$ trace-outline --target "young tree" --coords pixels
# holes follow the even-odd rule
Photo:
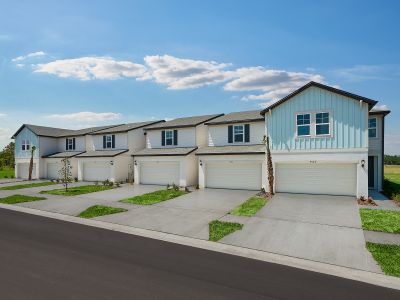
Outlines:
[[[34,153],[36,149],[35,145],[34,147],[33,145],[31,148],[31,156],[29,166],[29,178],[27,179],[32,180],[33,163],[33,161]]]
[[[265,135],[263,141],[265,145],[266,143],[267,153],[267,167],[268,177],[269,191],[270,195],[274,195],[274,180],[273,167],[271,153],[270,148],[269,137]]]
[[[72,182],[73,181],[71,169],[72,169],[72,167],[68,158],[69,157],[65,157],[65,158],[61,160],[62,166],[58,173],[59,173],[60,177],[61,177],[61,181],[63,184],[65,188],[65,191],[68,191],[68,184]]]

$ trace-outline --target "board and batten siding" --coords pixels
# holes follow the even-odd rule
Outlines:
[[[36,150],[34,154],[35,158],[39,157],[39,153],[40,149],[39,144],[39,139],[37,135],[27,128],[26,127],[21,130],[21,132],[16,136],[15,141],[15,157],[18,158],[30,158],[31,156],[31,151],[23,151],[22,148],[22,140],[29,140],[30,142],[31,147],[36,145]]]
[[[287,150],[339,149],[360,148],[368,148],[368,142],[367,128],[368,124],[368,104],[331,92],[315,87],[311,87],[273,109],[265,115],[268,134],[271,140],[271,148],[276,151]],[[296,113],[312,113],[323,112],[330,112],[331,130],[332,135],[327,137],[296,137]]]

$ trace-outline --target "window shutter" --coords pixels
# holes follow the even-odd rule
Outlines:
[[[245,124],[244,127],[245,134],[244,141],[246,142],[250,142],[250,126],[249,124]]]
[[[68,139],[64,140],[66,141],[66,145],[65,149],[68,150]]]
[[[112,135],[112,148],[115,148],[115,135]]]
[[[161,135],[162,146],[165,146],[165,131],[163,131],[162,130]]]
[[[106,136],[103,136],[103,149],[107,148],[106,147]]]
[[[75,138],[73,138],[73,150],[75,150],[76,144]]]
[[[174,145],[177,145],[178,143],[178,130],[174,130]]]
[[[228,127],[228,143],[233,143],[233,127],[234,126],[230,125]]]

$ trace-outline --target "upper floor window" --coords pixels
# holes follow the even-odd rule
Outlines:
[[[75,150],[75,138],[67,138],[66,141],[66,148],[67,152],[69,150]]]
[[[311,123],[310,114],[298,114],[296,118],[297,132],[297,136],[309,136],[310,134],[310,125]]]
[[[106,149],[110,149],[115,148],[115,135],[104,135],[103,138],[103,148]]]
[[[25,151],[29,151],[30,149],[30,141],[28,140],[24,140],[26,139],[22,140],[21,147],[22,150]]]
[[[162,141],[161,142],[162,146],[170,146],[175,145],[175,147],[178,143],[178,131],[176,130],[165,130],[167,131],[162,131],[161,136]]]
[[[242,125],[236,125],[232,128],[234,128],[234,142],[243,142],[244,140],[244,126]]]
[[[376,138],[377,136],[377,118],[369,118],[368,123],[368,134],[369,138]]]
[[[327,112],[319,112],[321,113],[316,113],[316,135],[329,135],[330,133],[330,126],[329,113]]]

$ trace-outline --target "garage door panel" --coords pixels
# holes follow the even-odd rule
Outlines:
[[[47,178],[50,179],[58,179],[60,178],[59,171],[61,168],[61,163],[48,163],[47,166]]]
[[[355,195],[357,182],[356,165],[354,164],[277,164],[276,171],[276,192],[301,193],[319,194],[342,195]]]
[[[29,163],[19,163],[17,164],[18,172],[18,177],[24,179],[28,179],[29,177]],[[35,179],[36,177],[36,165],[34,162],[32,172],[32,178]]]
[[[180,166],[179,162],[141,162],[140,165],[140,184],[149,184],[162,185],[173,184],[179,185],[180,171]]]
[[[206,187],[213,188],[242,189],[255,190],[259,190],[262,185],[261,180],[262,182],[262,167],[261,163],[222,162],[211,162],[206,164],[206,172],[205,176],[206,182]]]
[[[110,163],[108,162],[85,162],[83,165],[83,180],[86,181],[103,181],[111,178],[111,170]]]

